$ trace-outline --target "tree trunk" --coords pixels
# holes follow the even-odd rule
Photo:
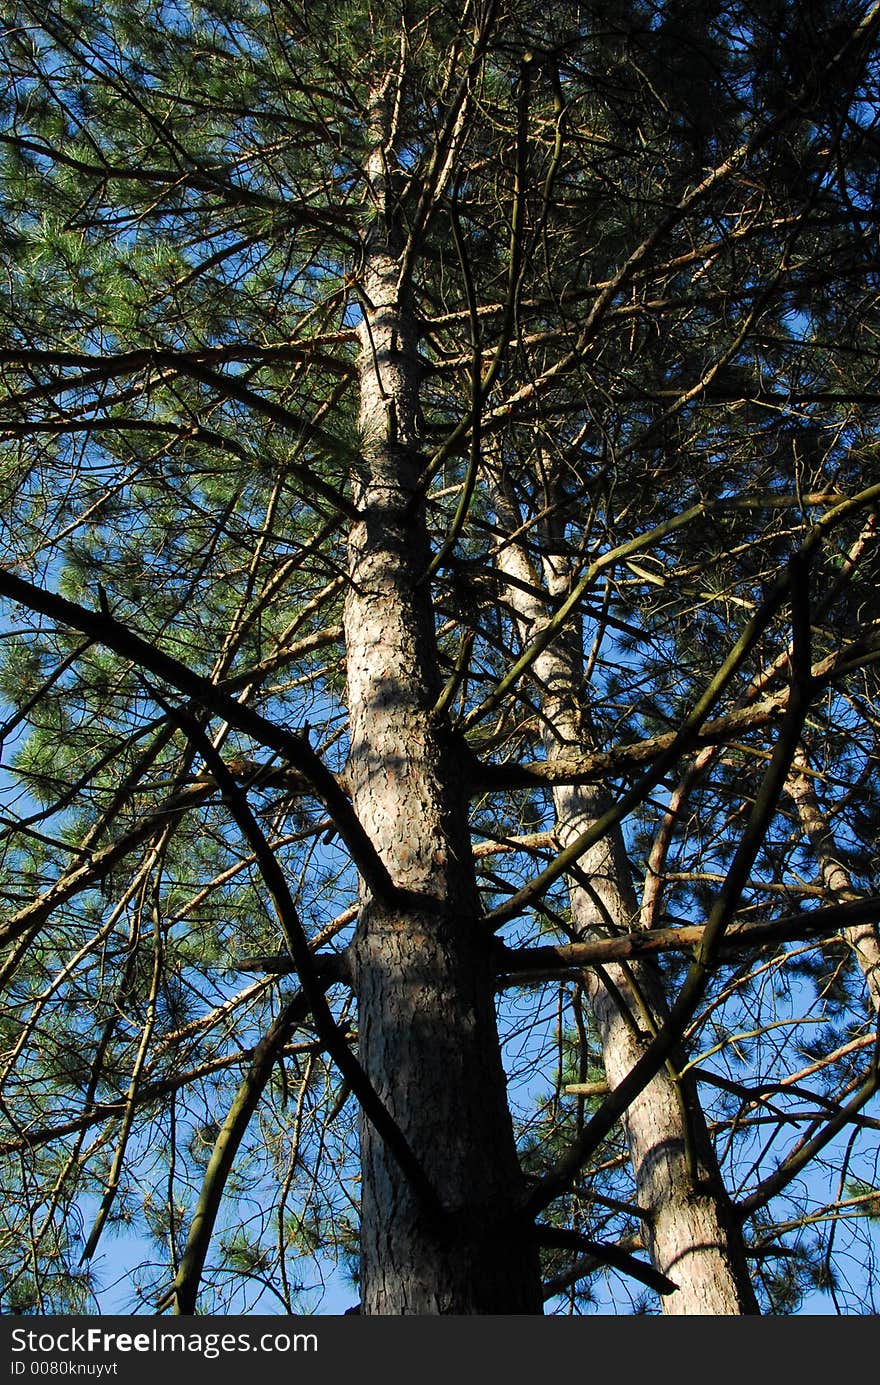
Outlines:
[[[822,812],[814,789],[806,754],[801,749],[795,756],[789,784],[789,791],[797,809],[802,830],[810,844],[824,884],[833,899],[843,902],[862,897],[854,888],[848,871],[839,859],[830,825]],[[841,930],[841,935],[851,948],[866,982],[869,1000],[875,1014],[880,1014],[880,941],[876,924],[866,923]]]
[[[359,1055],[366,1073],[410,1145],[443,1210],[439,1219],[407,1182],[396,1159],[369,1123],[362,1119],[361,1311],[366,1314],[485,1314],[542,1312],[537,1249],[517,1210],[524,1197],[497,1036],[492,969],[485,932],[478,927],[478,898],[469,845],[466,787],[459,756],[432,711],[440,689],[426,569],[430,554],[418,504],[412,506],[421,468],[417,334],[400,268],[386,181],[381,146],[371,164],[373,194],[381,210],[365,247],[360,367],[361,476],[355,480],[361,519],[351,530],[345,629],[351,743],[349,775],[354,806],[401,894],[392,907],[363,893],[353,952],[359,1017]],[[388,125],[380,98],[377,121],[383,130]]]
[[[653,1264],[679,1287],[662,1298],[663,1313],[679,1315],[739,1315],[759,1312],[747,1264],[741,1230],[722,1180],[692,1078],[674,1079],[669,1068],[660,1070],[622,1117],[640,1206],[646,1210],[645,1239]],[[599,1035],[607,1081],[613,1090],[632,1069],[667,1011],[660,972],[653,961],[643,960],[586,972],[584,981]],[[583,884],[568,878],[572,923],[583,940],[638,927],[638,908],[630,877],[622,834],[619,828],[582,855],[578,864]],[[584,673],[579,638],[565,632],[534,661],[531,674],[538,686],[543,740],[549,762],[589,749],[582,688]],[[589,786],[559,786],[553,790],[557,837],[564,846],[588,828],[607,808],[604,794]],[[511,584],[507,596],[526,637],[534,635],[548,616],[540,599]],[[534,588],[542,583],[521,547],[505,545],[498,556],[502,570]],[[568,585],[563,560],[546,559],[546,584],[551,593]],[[516,525],[512,513],[504,521]]]

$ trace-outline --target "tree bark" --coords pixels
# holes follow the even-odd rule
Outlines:
[[[801,827],[812,849],[824,885],[832,896],[841,902],[854,901],[861,897],[854,887],[849,873],[839,858],[830,824],[822,812],[813,786],[807,754],[801,749],[795,757],[789,784],[789,791],[797,809]],[[841,936],[851,948],[865,980],[870,1004],[875,1014],[880,1014],[880,941],[876,924],[867,922],[841,930]]]
[[[738,1315],[759,1313],[746,1259],[741,1229],[724,1185],[701,1110],[695,1082],[663,1068],[629,1107],[623,1120],[635,1180],[637,1204],[647,1210],[646,1244],[654,1266],[679,1286],[676,1292],[662,1296],[662,1312],[674,1315]],[[598,1032],[608,1085],[613,1090],[634,1067],[667,1011],[660,971],[652,959],[585,971],[585,986]],[[580,857],[578,873],[583,884],[569,877],[570,917],[579,937],[585,940],[637,928],[639,913],[619,827]],[[584,670],[579,636],[563,634],[535,660],[531,674],[538,687],[543,742],[548,760],[571,758],[590,749],[583,691]],[[584,831],[608,808],[602,791],[590,786],[566,785],[553,788],[557,838],[563,847]],[[511,582],[507,598],[526,637],[533,637],[548,615],[540,600]],[[504,572],[533,588],[542,584],[521,546],[502,545],[498,562]],[[566,586],[565,561],[559,558],[545,559],[545,586],[552,595]],[[501,516],[517,528],[515,513]]]
[[[408,1142],[443,1210],[440,1216],[408,1184],[396,1160],[371,1125],[362,1118],[361,1311],[366,1314],[513,1314],[542,1312],[537,1249],[518,1211],[524,1196],[496,1028],[493,976],[485,930],[478,928],[478,897],[470,852],[465,784],[460,757],[432,712],[440,689],[428,582],[423,581],[430,555],[419,506],[413,503],[422,467],[417,334],[406,284],[400,284],[399,254],[383,145],[379,138],[370,165],[372,194],[379,211],[365,244],[360,366],[361,473],[355,480],[360,519],[350,533],[345,628],[350,735],[349,779],[355,810],[391,874],[400,899],[389,906],[363,890],[353,953],[359,1016],[359,1055],[365,1071]],[[376,126],[383,137],[390,124],[384,95],[376,103]]]

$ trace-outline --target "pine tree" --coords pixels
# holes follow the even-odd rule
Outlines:
[[[135,1304],[184,1314],[240,1306],[293,1313],[320,1304],[316,1275],[347,1266],[365,1314],[587,1312],[605,1271],[613,1301],[687,1314],[793,1311],[812,1287],[854,1312],[872,1293],[877,999],[876,766],[877,50],[880,6],[783,4],[479,3],[470,6],[104,2],[20,5],[5,23],[2,337],[4,790],[0,1033],[5,1311],[96,1311],[108,1235],[131,1253]]]

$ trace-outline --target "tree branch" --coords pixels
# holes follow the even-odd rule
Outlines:
[[[391,904],[397,893],[386,868],[336,780],[304,736],[289,731],[229,695],[203,675],[197,673],[114,618],[109,612],[95,612],[28,582],[7,571],[0,571],[0,594],[63,625],[78,629],[140,668],[149,672],[206,710],[218,716],[259,743],[276,751],[301,773],[333,819],[369,889],[378,898]]]

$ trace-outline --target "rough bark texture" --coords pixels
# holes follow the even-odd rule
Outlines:
[[[797,809],[803,832],[810,844],[821,874],[823,885],[841,902],[858,899],[861,895],[854,889],[849,873],[839,858],[831,828],[819,805],[810,774],[810,767],[805,753],[801,750],[795,758],[789,791]],[[880,1014],[880,941],[876,924],[866,923],[841,930],[841,935],[850,946],[865,980],[871,1006],[876,1014]]]
[[[678,1315],[739,1315],[759,1312],[747,1265],[742,1235],[721,1178],[693,1084],[687,1077],[676,1081],[664,1068],[629,1107],[623,1122],[636,1184],[637,1202],[650,1213],[644,1224],[646,1244],[655,1267],[680,1287],[661,1299],[663,1313]],[[607,1080],[613,1090],[632,1069],[667,1010],[657,965],[647,960],[606,967],[607,986],[595,968],[585,972],[585,984],[598,1030]],[[578,864],[583,883],[569,882],[572,922],[584,940],[638,927],[638,911],[621,834],[618,829],[585,853]],[[590,748],[581,689],[584,674],[579,646],[564,634],[538,657],[531,672],[539,688],[543,738],[548,759],[569,758]],[[553,790],[557,837],[564,846],[591,825],[607,807],[600,792],[588,786],[560,786]],[[525,633],[533,636],[547,615],[541,601],[511,584],[508,598]],[[522,550],[508,545],[499,556],[503,570],[533,587],[541,583]],[[549,591],[564,589],[566,577],[560,560],[547,559],[544,577]]]
[[[538,1255],[525,1225],[514,1215],[522,1190],[496,1030],[493,977],[484,931],[477,928],[478,899],[470,854],[464,784],[456,752],[431,714],[439,691],[427,582],[428,547],[413,499],[421,464],[417,342],[391,232],[381,217],[366,250],[360,375],[362,472],[356,497],[363,519],[350,533],[350,581],[344,619],[351,734],[349,775],[355,809],[405,900],[390,908],[364,894],[354,950],[359,1014],[359,1054],[367,1075],[403,1132],[443,1207],[440,1221],[421,1203],[373,1127],[362,1121],[361,1311],[367,1314],[541,1313]],[[374,190],[382,195],[383,170],[374,163]]]

